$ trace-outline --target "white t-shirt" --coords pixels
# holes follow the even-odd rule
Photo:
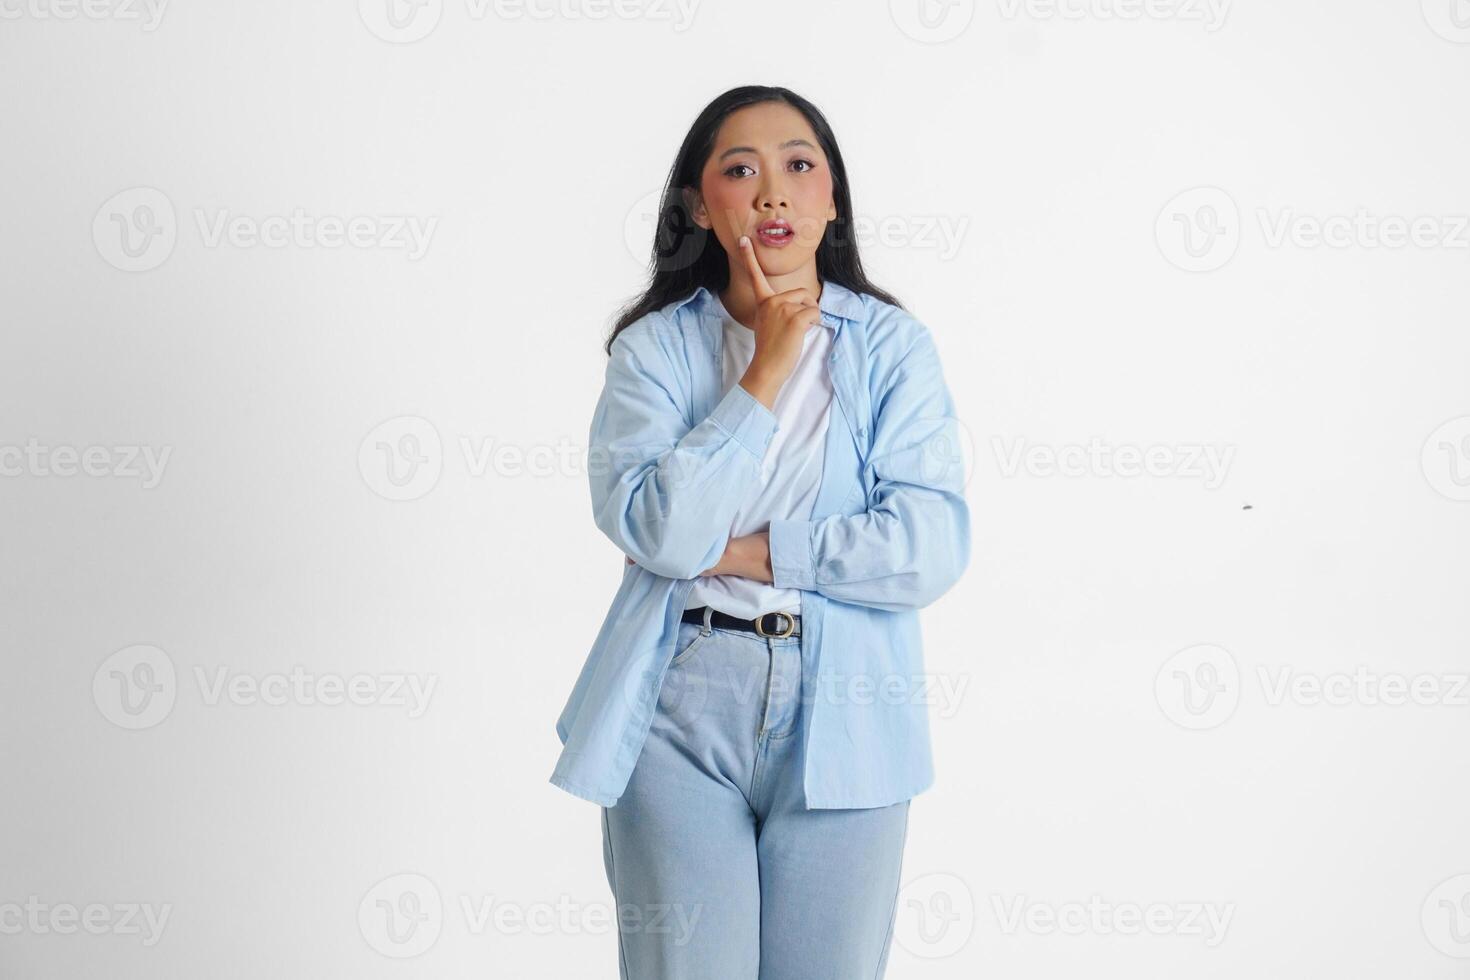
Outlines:
[[[761,479],[737,511],[729,535],[734,537],[768,530],[770,519],[811,519],[822,474],[832,395],[827,359],[831,351],[833,328],[819,321],[807,329],[796,366],[777,394],[773,409],[778,426],[764,454]],[[698,576],[686,602],[685,609],[708,605],[728,614],[752,619],[764,613],[784,611],[800,615],[801,590],[776,588],[771,584],[733,575]],[[729,315],[715,294],[716,307],[723,322],[723,395],[740,380],[753,358],[756,333]]]

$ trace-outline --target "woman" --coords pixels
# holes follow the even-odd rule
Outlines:
[[[550,782],[601,807],[605,868],[617,905],[623,980],[866,980],[883,975],[890,945],[911,798],[933,783],[918,611],[952,586],[969,562],[969,526],[953,406],[928,329],[864,276],[855,246],[846,172],[831,129],[817,108],[785,88],[750,86],[727,91],[702,111],[682,145],[662,199],[651,285],[620,319],[607,343],[610,360],[589,436],[589,468],[595,523],[627,556],[623,580],[556,728],[564,747]]]

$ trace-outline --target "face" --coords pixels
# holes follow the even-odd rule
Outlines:
[[[693,221],[712,231],[732,260],[739,255],[738,238],[748,234],[767,276],[787,275],[813,262],[828,222],[837,218],[831,170],[810,124],[800,112],[785,103],[767,102],[742,108],[725,118],[701,175],[701,187],[689,196]],[[770,218],[785,218],[793,232],[787,239],[763,239],[757,228]]]

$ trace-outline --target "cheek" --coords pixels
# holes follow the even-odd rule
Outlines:
[[[801,201],[813,211],[820,214],[825,214],[826,207],[832,198],[833,186],[831,178],[824,170],[821,177],[802,181],[798,186],[798,193]]]
[[[749,209],[748,202],[742,202],[733,188],[707,183],[704,193],[704,201],[708,217],[722,241],[728,235],[737,235],[741,232],[731,230],[732,216],[737,223],[743,221]]]
[[[798,242],[814,249],[819,243],[827,223],[828,208],[832,200],[832,183],[829,177],[824,179],[803,181],[796,187],[793,205],[799,217],[796,222]]]

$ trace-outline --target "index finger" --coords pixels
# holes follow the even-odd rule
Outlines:
[[[744,264],[753,284],[756,301],[761,301],[773,295],[774,291],[766,279],[755,254],[753,244],[748,236],[741,236],[739,246],[744,257]]]

